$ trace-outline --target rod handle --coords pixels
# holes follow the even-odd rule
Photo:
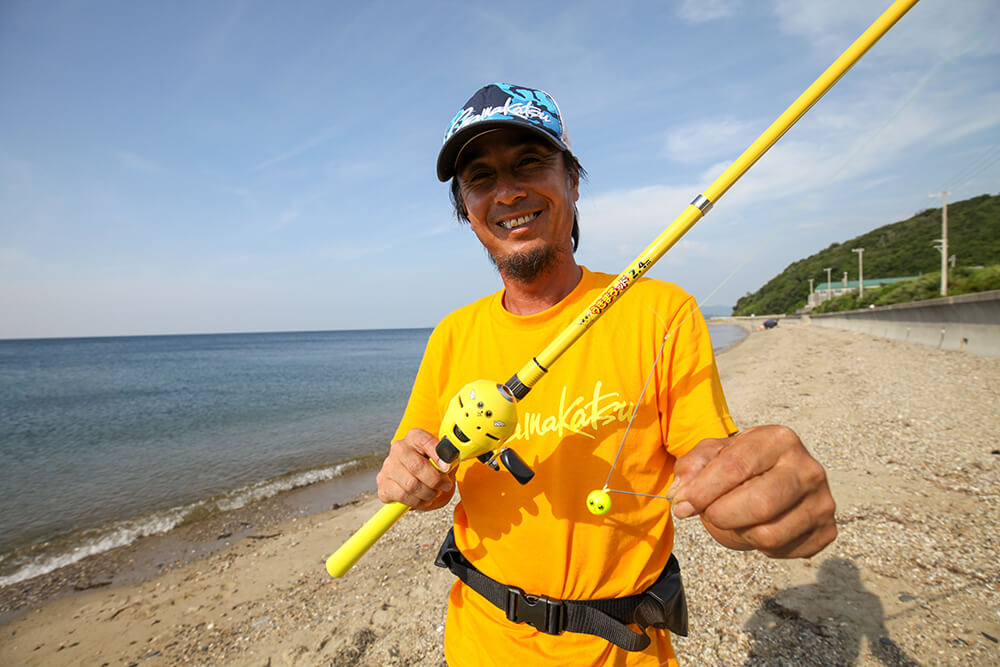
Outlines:
[[[326,560],[326,568],[331,577],[340,578],[345,574],[389,528],[411,508],[401,502],[391,502],[386,504]]]

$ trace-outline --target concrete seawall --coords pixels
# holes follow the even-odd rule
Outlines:
[[[876,336],[920,344],[940,349],[962,351],[982,356],[1000,358],[1000,290],[991,291],[867,309],[803,316],[803,322],[818,326],[857,331]]]

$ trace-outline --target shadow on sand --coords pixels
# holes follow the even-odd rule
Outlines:
[[[898,666],[918,665],[889,636],[884,623],[884,613],[880,599],[863,587],[857,567],[848,560],[836,558],[823,562],[816,583],[787,589],[765,599],[744,628],[754,636],[755,643],[744,666],[797,665],[837,666],[857,664],[862,650],[862,642],[867,641],[868,652],[879,664]],[[800,613],[799,609],[810,609],[809,618]],[[873,664],[867,658],[864,664]]]

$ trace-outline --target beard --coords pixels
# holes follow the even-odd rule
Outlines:
[[[525,284],[529,284],[542,277],[556,266],[559,252],[556,248],[548,245],[522,252],[515,252],[498,258],[487,252],[490,259],[501,275],[506,279]]]

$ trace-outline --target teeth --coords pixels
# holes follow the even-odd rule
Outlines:
[[[513,229],[523,225],[531,221],[535,216],[535,214],[529,214],[518,218],[501,222],[501,226],[507,229]]]

